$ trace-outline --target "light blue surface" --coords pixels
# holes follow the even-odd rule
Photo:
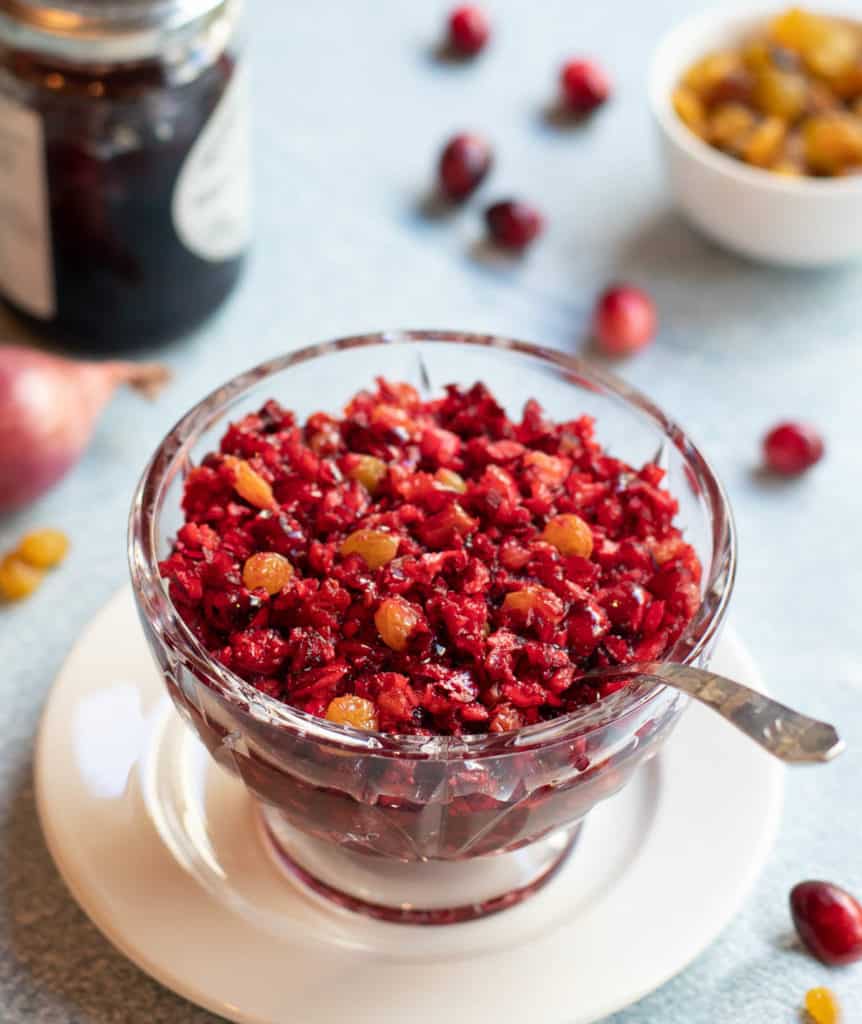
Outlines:
[[[63,526],[75,545],[68,562],[27,605],[0,611],[0,737],[0,1019],[5,1024],[110,1024],[128,1022],[191,1024],[215,1019],[170,995],[122,959],[82,916],[59,882],[40,838],[32,798],[31,753],[38,715],[53,676],[83,626],[125,578],[124,531],[129,497],[146,457],[176,417],[214,385],[255,361],[311,341],[388,326],[458,327],[500,332],[573,351],[582,347],[593,297],[610,278],[627,277],[647,287],[658,301],[663,324],[655,346],[617,369],[680,420],[711,456],[730,491],[739,523],[742,556],[733,617],[776,693],[814,714],[839,722],[851,748],[835,766],[791,773],[782,832],[771,861],[744,910],[716,944],[680,977],[613,1020],[613,1024],[774,1024],[797,1021],[801,995],[811,985],[829,983],[844,999],[847,1021],[862,1021],[862,966],[833,973],[789,946],[788,889],[802,877],[829,877],[862,892],[862,657],[862,496],[859,395],[862,383],[861,268],[800,274],[757,267],[715,249],[690,232],[669,209],[647,111],[644,81],[648,55],[660,33],[691,9],[684,0],[488,3],[496,24],[493,47],[473,65],[438,65],[430,57],[446,3],[252,0],[251,34],[258,222],[255,250],[243,284],[231,303],[203,332],[162,354],[176,372],[175,384],[152,408],[125,394],[117,396],[79,470],[34,509],[0,524],[0,548],[36,522]],[[440,143],[459,127],[482,130],[496,143],[497,169],[477,200],[452,218],[426,220],[419,211]],[[553,130],[542,119],[563,56],[597,54],[615,75],[615,101],[583,130]],[[477,261],[482,200],[511,193],[534,199],[548,213],[548,233],[522,264]],[[801,481],[779,484],[758,477],[759,440],[773,420],[799,414],[821,426],[829,446],[825,462]],[[17,326],[0,318],[3,336],[16,337]],[[632,919],[625,927],[650,928],[651,922]],[[465,992],[464,1021],[473,1018]]]

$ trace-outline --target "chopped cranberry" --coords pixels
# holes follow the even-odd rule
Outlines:
[[[561,86],[567,106],[574,112],[580,114],[590,114],[609,99],[611,89],[610,80],[602,68],[594,62],[588,60],[574,59],[565,64],[561,72]]]
[[[476,54],[482,50],[490,36],[490,24],[486,14],[481,8],[473,5],[464,5],[453,10],[449,19],[449,41],[453,50],[464,55],[471,56]]]
[[[240,673],[272,675],[282,666],[289,653],[289,644],[274,630],[263,630],[251,629],[231,636],[232,665]]]
[[[303,425],[273,402],[228,427],[219,453],[212,453],[187,477],[183,506],[186,519],[161,570],[179,613],[210,654],[270,698],[341,724],[411,735],[492,733],[530,725],[593,703],[617,688],[611,681],[598,688],[580,678],[592,668],[662,658],[698,609],[700,568],[696,553],[673,524],[678,503],[662,488],[662,470],[650,463],[638,471],[602,451],[588,416],[556,424],[533,399],[526,402],[521,420],[512,420],[484,385],[447,388],[443,397],[423,402],[413,388],[380,380],[376,389],[357,393],[340,416],[316,413]]]
[[[496,202],[486,210],[485,217],[490,236],[496,244],[504,248],[514,250],[523,250],[540,235],[544,226],[543,217],[536,208],[526,203],[514,200]]]
[[[589,599],[582,607],[573,611],[569,617],[568,626],[569,635],[568,640],[577,654],[583,657],[591,654],[611,627],[608,617],[604,611],[593,599]]]
[[[699,604],[700,598],[699,590],[692,573],[680,559],[680,562],[670,562],[661,567],[647,583],[648,588],[653,595],[666,602],[666,606],[674,613],[687,617],[692,617]]]
[[[795,926],[802,941],[811,952],[825,963],[831,965],[845,965],[862,959],[862,905],[849,893],[837,886],[824,881],[805,881],[795,886],[790,895],[790,905]]]
[[[604,292],[597,304],[594,316],[594,332],[602,351],[611,356],[623,356],[638,351],[651,341],[655,333],[657,322],[656,310],[653,301],[643,290],[631,285],[623,284],[613,286]]]
[[[786,422],[778,425],[769,432],[763,442],[764,456],[768,467],[775,472],[785,475],[798,475],[817,463],[824,455],[824,443],[818,432],[810,425],[798,422]]]
[[[492,164],[492,151],[490,145],[482,137],[472,134],[458,134],[448,143],[441,154],[439,165],[439,175],[441,187],[448,197],[455,201],[463,200],[475,190],[486,176]]]
[[[605,611],[612,624],[623,630],[637,632],[642,625],[645,609],[649,599],[649,595],[642,585],[626,581],[610,588],[606,591],[601,600]]]

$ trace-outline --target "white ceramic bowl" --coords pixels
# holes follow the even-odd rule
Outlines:
[[[757,31],[772,15],[788,7],[790,1],[742,11],[710,10],[687,19],[663,37],[654,55],[649,77],[650,102],[659,131],[673,196],[682,211],[703,233],[729,248],[754,259],[796,267],[822,267],[843,263],[862,257],[862,175],[841,179],[787,178],[742,163],[709,146],[686,127],[672,108],[671,95],[683,72],[702,55],[735,43]],[[858,6],[837,0],[823,13],[860,15]]]

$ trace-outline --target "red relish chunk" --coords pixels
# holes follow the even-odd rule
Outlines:
[[[638,471],[602,451],[587,415],[561,424],[548,419],[535,399],[527,402],[520,422],[512,421],[483,384],[447,387],[445,396],[424,403],[411,386],[380,380],[375,391],[357,393],[340,418],[317,412],[304,425],[273,400],[228,428],[219,448],[188,475],[182,504],[186,520],[161,571],[180,615],[212,656],[264,693],[310,713],[389,732],[419,735],[503,732],[555,717],[601,699],[623,683],[594,687],[578,678],[589,669],[662,658],[699,608],[701,568],[696,553],[673,524],[678,502],[661,486],[663,471],[651,463]]]

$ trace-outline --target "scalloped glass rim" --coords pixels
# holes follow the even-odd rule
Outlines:
[[[679,426],[648,399],[625,382],[577,358],[533,344],[492,335],[433,330],[394,330],[342,338],[314,345],[271,359],[237,376],[206,396],[177,422],[157,450],[144,471],[134,497],[129,522],[129,565],[138,604],[161,643],[182,659],[187,668],[220,695],[263,723],[284,727],[330,746],[364,749],[376,755],[425,759],[474,759],[522,751],[583,734],[625,717],[664,691],[667,687],[644,678],[584,709],[507,733],[424,737],[362,731],[332,723],[263,694],[212,658],[177,614],[158,571],[156,527],[170,471],[183,463],[200,434],[223,418],[229,407],[263,379],[290,367],[337,351],[382,345],[428,343],[479,346],[519,353],[557,367],[573,385],[613,396],[658,428],[683,456],[693,483],[707,501],[712,521],[713,558],[706,574],[700,610],[664,660],[691,663],[711,644],[723,622],[733,585],[736,565],[736,535],[731,511],[724,489],[709,464]]]

